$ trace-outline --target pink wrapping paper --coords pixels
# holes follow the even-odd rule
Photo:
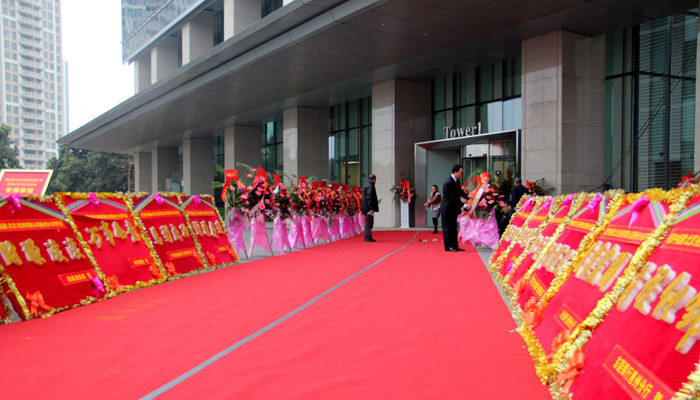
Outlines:
[[[469,240],[473,245],[479,244],[495,249],[498,245],[500,237],[499,236],[497,223],[494,210],[492,210],[488,219],[476,219],[472,230],[473,234]]]
[[[246,247],[241,233],[247,228],[246,219],[238,213],[236,209],[231,209],[227,217],[226,224],[228,239],[237,253],[239,254],[244,253],[248,259],[248,255],[246,251]]]
[[[255,244],[256,245],[264,250],[268,251],[270,254],[274,255],[270,244],[270,240],[267,234],[264,216],[261,213],[250,222],[251,236],[248,255],[252,255]]]
[[[354,225],[352,219],[354,217],[342,216],[338,220],[341,238],[346,238],[350,237],[354,235]]]
[[[330,234],[330,239],[335,241],[336,240],[341,240],[340,219],[338,216],[333,216],[330,220],[330,230],[329,228]]]
[[[302,248],[306,248],[303,234],[302,217],[295,215],[290,221],[290,228],[288,238],[289,243],[291,249],[297,249],[300,244]]]
[[[465,243],[471,236],[473,234],[471,230],[471,218],[467,215],[462,215],[458,217],[459,230],[458,235],[458,239],[461,243]]]
[[[315,244],[318,244],[321,240],[328,244],[330,241],[330,237],[328,229],[327,221],[325,217],[317,216],[319,217],[314,217],[311,223],[312,236]]]
[[[358,214],[358,224],[357,233],[362,232],[364,231],[365,221],[365,215],[361,213]]]
[[[305,217],[301,218],[304,243],[304,247],[308,248],[314,245],[314,242],[312,233],[311,224],[309,218]]]
[[[272,244],[275,250],[279,253],[283,253],[287,250],[292,250],[288,237],[286,224],[286,220],[282,220],[278,214],[274,220],[272,238]]]

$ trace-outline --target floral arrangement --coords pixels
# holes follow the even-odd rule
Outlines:
[[[695,174],[689,172],[686,176],[682,177],[682,181],[678,183],[677,188],[682,188],[694,183],[695,181]]]
[[[547,194],[546,190],[539,185],[544,182],[544,178],[539,179],[541,180],[533,181],[527,181],[526,179],[526,182],[525,186],[528,191],[529,194],[535,196],[543,196]]]
[[[473,214],[476,218],[489,219],[492,210],[503,211],[505,210],[504,196],[498,193],[498,184],[484,183],[481,189],[477,188],[469,193],[469,198],[467,204],[472,204],[471,208],[465,211],[466,213]],[[479,195],[479,199],[475,197]]]
[[[317,181],[309,184],[307,178],[301,177],[297,180],[292,181],[289,188],[282,182],[277,174],[272,174],[274,184],[270,184],[270,180],[267,172],[260,167],[251,169],[244,179],[239,179],[237,171],[228,176],[224,186],[226,190],[223,196],[228,207],[236,209],[240,214],[252,219],[261,214],[268,218],[272,219],[279,215],[282,220],[294,216],[325,216],[330,218],[335,215],[346,215],[351,216],[359,212],[359,203],[361,196],[361,190],[357,187],[352,188],[346,185],[328,184],[324,181]]]
[[[392,188],[394,194],[393,199],[394,201],[399,200],[403,203],[410,203],[416,195],[416,189],[414,184],[408,180],[400,180],[400,182]]]

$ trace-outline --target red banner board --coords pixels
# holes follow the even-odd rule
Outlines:
[[[192,238],[192,233],[183,215],[177,196],[173,195],[162,195],[158,194],[144,195],[135,194],[130,196],[133,206],[134,213],[141,222],[162,264],[170,277],[176,277],[182,274],[188,274],[206,268],[208,263],[196,249],[196,245]]]
[[[552,351],[552,342],[559,333],[568,329],[572,330],[591,313],[600,299],[614,286],[615,281],[625,270],[640,244],[658,228],[663,220],[657,217],[666,214],[670,205],[659,202],[653,202],[644,207],[633,225],[629,226],[633,213],[634,202],[627,195],[619,209],[592,244],[574,265],[570,275],[546,306],[540,322],[533,329],[539,341],[548,354]]]
[[[200,244],[202,252],[211,266],[219,266],[236,262],[238,259],[236,254],[229,243],[225,228],[218,212],[213,202],[205,196],[190,196],[182,200],[181,205],[189,220],[190,225],[197,241]]]
[[[593,195],[586,195],[589,197],[583,201],[580,208],[573,216],[560,235],[551,244],[547,252],[543,253],[544,247],[540,248],[536,254],[537,260],[530,259],[520,265],[517,276],[514,276],[511,282],[514,287],[519,287],[523,290],[517,299],[517,304],[521,310],[525,310],[525,304],[533,298],[538,301],[549,287],[561,267],[573,258],[579,249],[580,244],[584,237],[590,233],[604,218],[607,212],[609,204],[609,200],[606,196],[598,202]],[[555,230],[563,221],[560,214],[552,220],[557,224],[546,228],[545,233]],[[534,269],[530,275],[525,273],[534,267]]]
[[[132,290],[141,286],[151,285],[163,280],[163,268],[154,258],[134,220],[123,196],[110,193],[75,193],[58,195],[58,200],[62,202],[63,209],[72,219],[80,235],[90,248],[93,257],[107,279],[108,287],[112,290]]]
[[[700,346],[696,341],[700,336],[700,257],[700,196],[695,196],[685,209],[676,215],[664,237],[622,293],[616,303],[582,348],[586,358],[586,365],[569,390],[577,398],[616,399],[622,398],[641,399],[671,399],[688,380],[689,375],[697,370],[696,364],[700,358]]]
[[[1,198],[0,203],[0,271],[5,281],[3,286],[13,306],[22,319],[26,319],[91,302],[96,298],[106,294],[103,284],[79,240],[75,235],[68,220],[51,198],[43,200],[30,201],[17,198]]]
[[[510,222],[497,247],[494,251],[490,259],[490,263],[493,269],[500,271],[503,269],[500,260],[510,245],[513,240],[517,240],[517,238],[521,233],[527,220],[534,211],[534,198],[529,198],[521,202],[522,206],[517,210],[511,218]]]
[[[0,172],[0,195],[4,196],[8,196],[12,194],[17,194],[21,196],[28,195],[41,196],[45,193],[51,178],[53,170],[33,170],[11,169],[2,169]]]

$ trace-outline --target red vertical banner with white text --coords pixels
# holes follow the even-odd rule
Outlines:
[[[69,308],[90,302],[107,294],[101,280],[65,216],[51,198],[29,201],[15,195],[0,199],[0,272],[4,281],[3,288],[18,314],[24,319],[50,314],[61,309]]]
[[[157,283],[163,280],[163,270],[144,240],[133,218],[123,195],[108,193],[59,193],[57,198],[64,206],[63,210],[72,218],[79,233],[89,248],[99,268],[104,274],[110,289],[116,291],[128,290]]]
[[[190,229],[183,215],[177,196],[173,194],[157,194],[143,195],[135,194],[130,196],[133,205],[134,213],[141,222],[145,231],[149,238],[165,269],[169,278],[177,277],[181,274],[190,274],[207,268],[208,264],[201,256],[196,244],[192,238]]]
[[[221,219],[211,197],[207,196],[198,196],[194,195],[183,199],[181,203],[181,206],[188,219],[196,240],[200,244],[202,252],[211,266],[219,266],[236,262],[238,258],[236,253],[231,246]]]
[[[644,264],[633,277],[605,317],[582,348],[586,358],[586,365],[569,390],[575,398],[616,399],[625,398],[636,399],[669,400],[686,384],[697,385],[689,380],[689,375],[697,370],[697,363],[700,358],[700,346],[696,341],[700,336],[700,242],[700,196],[696,195],[681,212],[669,223],[670,227],[658,246],[654,248]]]

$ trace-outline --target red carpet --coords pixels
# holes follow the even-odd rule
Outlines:
[[[376,232],[377,243],[365,243],[358,237],[162,284],[43,319],[0,326],[1,359],[0,390],[4,398],[109,399],[161,398],[314,399],[550,399],[548,392],[537,380],[534,369],[509,313],[476,252],[445,253],[440,242],[412,240],[416,232],[381,232]],[[437,235],[421,232],[418,238],[432,239]]]

